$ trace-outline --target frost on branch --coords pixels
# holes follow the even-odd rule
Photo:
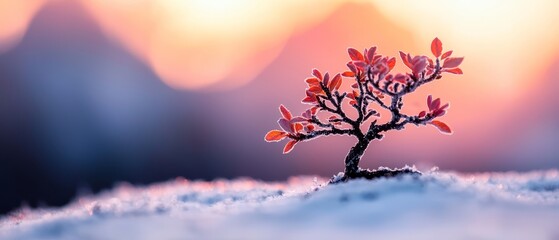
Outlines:
[[[354,136],[357,140],[356,146],[352,147],[345,159],[344,180],[355,178],[361,178],[374,175],[358,166],[360,160],[371,141],[382,138],[385,132],[392,130],[402,130],[407,124],[422,125],[432,125],[442,133],[451,135],[452,131],[448,125],[438,119],[446,114],[449,107],[448,103],[443,104],[440,98],[433,99],[430,94],[427,98],[427,106],[425,110],[415,114],[402,113],[403,97],[425,84],[442,78],[442,73],[463,74],[459,67],[464,57],[451,57],[453,50],[443,52],[442,42],[436,37],[432,42],[431,49],[434,59],[427,56],[416,56],[400,51],[399,55],[404,65],[408,67],[410,71],[403,73],[391,73],[396,63],[396,58],[378,54],[376,47],[372,47],[361,52],[353,48],[348,48],[348,53],[351,60],[346,64],[348,70],[342,73],[337,73],[332,78],[328,72],[323,73],[317,69],[313,69],[310,77],[306,78],[307,87],[302,103],[311,106],[299,116],[294,116],[285,106],[280,105],[279,109],[282,117],[277,121],[281,129],[269,131],[264,138],[269,142],[274,142],[289,139],[283,150],[284,154],[289,153],[297,143],[328,135],[347,135]],[[386,110],[390,115],[388,121],[380,122],[380,109]],[[349,91],[339,90],[345,80],[351,87]],[[317,115],[320,111],[329,115],[328,119],[321,119]]]

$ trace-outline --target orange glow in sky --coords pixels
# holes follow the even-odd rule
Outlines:
[[[45,1],[43,0],[30,0],[22,1],[4,0],[0,0],[0,22],[3,24],[0,24],[0,53],[6,50],[18,42],[25,32],[31,19],[37,10],[42,6]]]
[[[251,80],[278,55],[286,40],[293,32],[303,29],[318,21],[334,10],[337,4],[332,1],[298,1],[200,0],[122,1],[118,2],[106,0],[89,1],[82,1],[109,33],[114,35],[135,53],[144,59],[166,83],[176,88],[195,89],[211,86],[218,88],[228,88],[241,85]],[[219,82],[219,86],[214,85]]]
[[[289,37],[318,23],[332,13],[342,4],[351,0],[270,1],[230,0],[117,0],[83,0],[82,4],[90,11],[106,32],[146,62],[168,85],[181,89],[193,89],[208,88],[229,89],[249,82],[276,58]],[[546,67],[540,63],[548,63],[558,49],[559,29],[555,23],[559,22],[559,17],[554,11],[559,8],[559,2],[551,0],[527,1],[471,0],[443,1],[438,0],[416,1],[399,1],[361,0],[356,2],[374,5],[387,18],[413,33],[415,37],[412,42],[425,43],[437,35],[449,46],[457,46],[468,56],[464,66],[466,71],[475,72],[479,76],[469,81],[475,81],[503,97],[510,96],[530,83],[529,79]],[[21,37],[34,13],[44,4],[44,0],[13,1],[0,0],[0,20],[5,23],[0,28],[0,51],[14,44]],[[523,69],[513,73],[508,69]]]
[[[511,1],[491,0],[462,0],[450,1],[428,0],[426,1],[373,1],[386,16],[411,31],[423,42],[427,42],[437,35],[449,45],[459,47],[460,52],[467,53],[467,60],[464,67],[477,76],[468,80],[484,85],[484,88],[503,97],[515,93],[532,82],[534,75],[548,67],[545,63],[549,63],[559,49],[559,29],[558,25],[559,17],[556,12],[559,7],[559,2],[551,0],[527,1],[515,0]]]

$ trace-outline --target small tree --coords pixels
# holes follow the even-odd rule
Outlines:
[[[305,98],[301,102],[312,106],[299,116],[293,116],[288,109],[281,104],[279,108],[282,117],[277,121],[282,130],[272,130],[266,134],[265,140],[269,142],[277,142],[286,138],[290,139],[282,150],[284,154],[289,153],[297,143],[328,135],[350,135],[357,138],[357,143],[351,149],[345,159],[344,180],[362,177],[370,178],[372,172],[359,168],[359,162],[370,142],[376,139],[381,140],[385,132],[392,130],[401,130],[408,124],[422,125],[431,124],[444,134],[452,134],[451,129],[444,123],[435,119],[444,116],[450,104],[442,104],[440,98],[434,99],[430,94],[427,98],[427,110],[422,111],[415,115],[409,115],[401,112],[403,105],[403,97],[425,84],[441,78],[443,73],[462,74],[462,70],[458,67],[464,61],[462,57],[451,57],[452,51],[442,52],[442,42],[436,37],[432,42],[431,49],[435,59],[424,56],[413,56],[400,51],[400,56],[404,64],[410,69],[411,73],[390,74],[396,63],[396,58],[377,54],[376,47],[365,49],[363,53],[349,47],[348,52],[351,59],[347,64],[349,71],[337,74],[332,77],[327,73],[323,74],[317,69],[312,69],[312,76],[304,80],[308,85]],[[343,81],[343,77],[354,79],[349,92],[339,90]],[[380,108],[384,109],[391,114],[390,119],[380,123]],[[322,120],[317,116],[318,112],[324,112],[328,114],[327,120]],[[356,112],[351,117],[347,109],[352,109]],[[348,104],[344,102],[345,98],[349,100]]]

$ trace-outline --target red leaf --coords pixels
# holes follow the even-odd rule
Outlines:
[[[438,109],[434,111],[433,114],[434,117],[440,117],[445,115],[446,113],[446,111],[442,109]]]
[[[350,57],[353,61],[364,61],[364,58],[362,54],[357,50],[353,48],[348,48],[348,53]]]
[[[297,117],[292,118],[290,122],[292,123],[307,122],[308,122],[308,119],[304,117],[300,116],[295,116]]]
[[[318,106],[315,106],[310,108],[312,116],[313,115],[314,115],[318,112],[319,108]]]
[[[431,50],[434,55],[438,58],[440,55],[441,57],[442,49],[442,42],[437,38],[436,38],[432,41],[431,46]]]
[[[293,133],[294,131],[293,127],[289,120],[282,118],[278,120],[278,123],[283,130],[287,132]]]
[[[440,121],[434,120],[429,123],[431,124],[437,128],[440,132],[448,135],[452,134],[452,131],[448,125]]]
[[[430,109],[431,108],[430,105],[431,107],[432,99],[432,95],[429,95],[427,99],[427,105]]]
[[[319,86],[314,86],[310,88],[309,87],[308,91],[313,93],[318,94],[323,93],[323,89]]]
[[[342,73],[342,76],[347,77],[355,77],[355,74],[353,72],[349,71],[346,71]]]
[[[426,114],[426,112],[425,111],[421,111],[418,116],[420,118],[424,117]]]
[[[413,67],[412,70],[414,74],[419,74],[424,71],[427,66],[428,66],[428,62],[427,59],[422,57],[416,56],[414,59],[413,63]]]
[[[443,69],[443,72],[447,72],[455,74],[463,74],[462,70],[459,68],[453,68],[449,69]]]
[[[407,61],[406,56],[406,54],[404,52],[400,51],[399,50],[399,54],[403,62],[406,62]]]
[[[409,54],[406,55],[404,52],[400,51],[399,52],[400,56],[403,62],[407,67],[411,69],[413,67],[408,58],[409,56]]]
[[[319,82],[318,78],[314,77],[310,77],[310,78],[305,79],[305,82],[310,86],[315,85],[319,85],[320,81]]]
[[[303,125],[300,123],[298,122],[294,124],[294,129],[296,133],[298,133],[303,129]]]
[[[362,61],[354,61],[353,63],[358,69],[363,70],[366,68],[367,64],[366,62]]]
[[[374,62],[373,61],[374,56],[376,51],[376,46],[369,48],[366,55],[366,60],[370,63]]]
[[[283,118],[288,119],[286,120],[291,120],[292,116],[292,115],[289,110],[282,105],[281,104],[279,108],[280,110],[281,115],[282,113]]]
[[[399,73],[395,75],[393,79],[395,79],[393,80],[404,84],[407,83],[407,76],[400,73]]]
[[[283,140],[287,135],[287,133],[279,130],[270,130],[265,136],[265,141],[270,142],[277,142]]]
[[[391,74],[389,74],[385,76],[385,80],[389,81],[393,81],[392,80],[394,76]]]
[[[283,150],[283,154],[287,154],[288,153],[292,150],[297,142],[296,140],[292,140],[288,142],[285,146]]]
[[[329,73],[327,72],[324,74],[323,83],[325,86],[328,86],[329,80],[330,80]]]
[[[413,71],[413,66],[414,64],[413,59],[417,58],[416,57],[412,58],[412,56],[408,53],[406,56],[406,62],[404,62],[408,68],[412,69]]]
[[[463,57],[453,58],[452,57],[445,59],[445,60],[442,67],[445,68],[455,68],[459,66],[462,62],[464,58]]]
[[[440,101],[441,103],[440,98],[435,99],[434,101],[432,101],[430,106],[429,107],[429,108],[431,111],[439,109],[440,103]]]
[[[310,124],[306,126],[305,129],[307,132],[311,132],[314,131],[315,127],[314,125]]]
[[[346,97],[351,99],[356,100],[356,96],[357,97],[359,96],[357,92],[354,90],[352,92],[347,94]]]
[[[324,79],[323,78],[323,77],[321,73],[318,69],[316,69],[316,68],[312,70],[312,75],[319,79],[320,80]]]
[[[351,72],[356,73],[357,73],[357,69],[353,62],[351,61],[346,64],[348,68],[349,68]]]
[[[306,96],[303,100],[302,98],[302,103],[310,103],[312,104],[317,102],[316,97],[314,97]]]
[[[393,57],[389,59],[387,63],[390,70],[392,70],[394,67],[396,63],[396,59],[397,58]]]
[[[341,88],[342,81],[340,76],[340,82],[339,80],[335,87],[336,90],[339,90],[340,86]]]
[[[307,109],[306,111],[302,113],[302,117],[306,119],[311,119],[312,117],[310,109]]]
[[[443,54],[442,53],[441,59],[446,59],[444,58],[450,57],[453,51],[451,50],[448,51]]]
[[[333,78],[329,86],[330,91],[333,91],[335,89],[339,89],[339,88],[341,84],[342,79],[340,74],[336,74]]]

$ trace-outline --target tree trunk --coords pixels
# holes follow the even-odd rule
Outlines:
[[[361,140],[353,147],[352,147],[345,159],[345,169],[344,174],[346,178],[356,178],[359,168],[359,162],[370,142],[370,141],[365,140]]]

